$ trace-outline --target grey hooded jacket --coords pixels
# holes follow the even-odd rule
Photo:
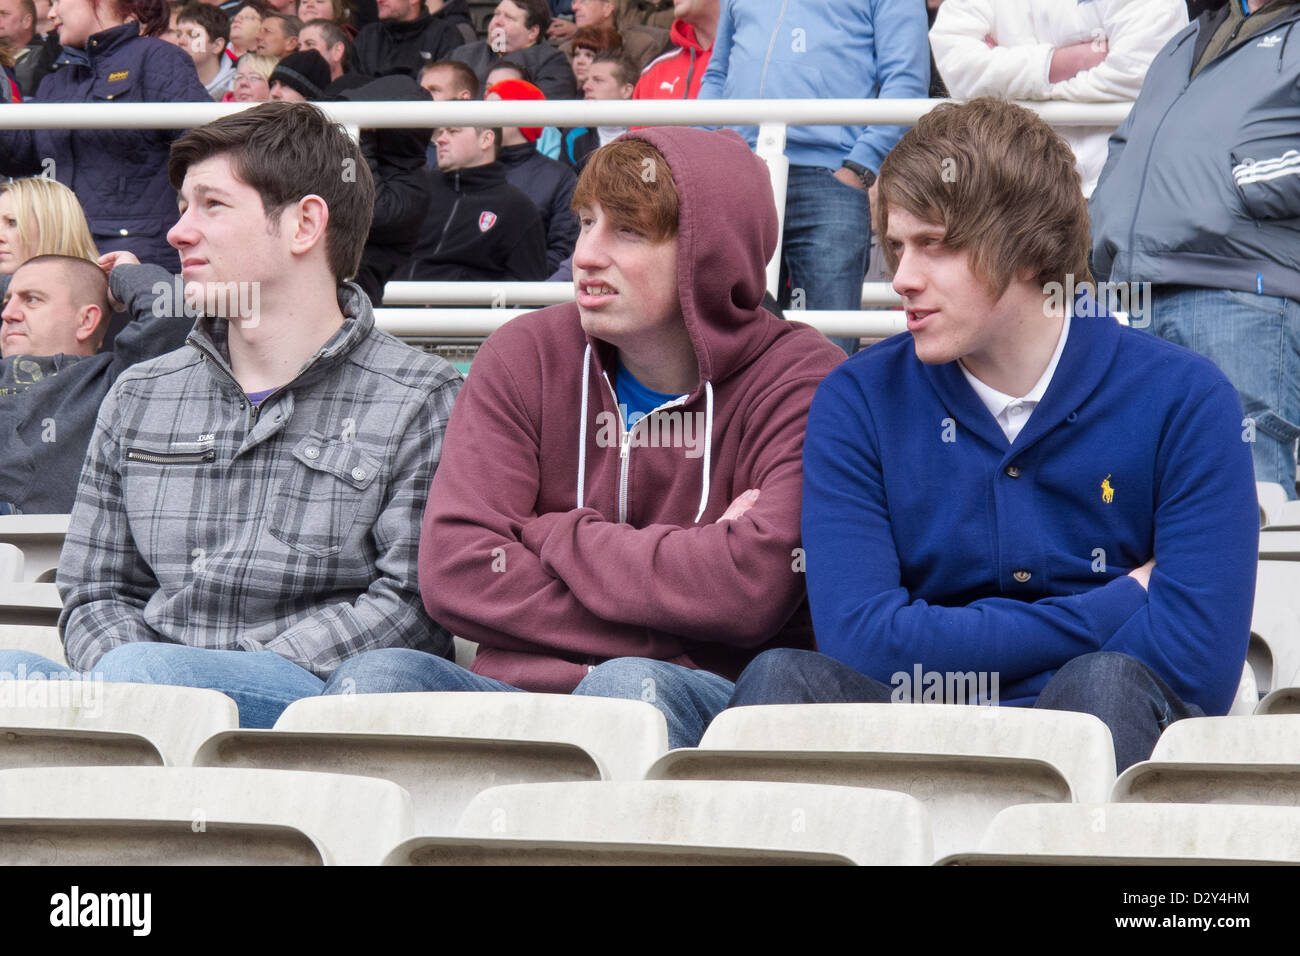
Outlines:
[[[1189,80],[1194,65],[1222,19],[1222,12],[1205,14],[1174,37],[1153,60],[1140,95],[1128,118],[1110,139],[1108,158],[1090,203],[1093,273],[1101,281],[1189,285],[1300,298],[1300,29],[1300,4],[1215,58]]]

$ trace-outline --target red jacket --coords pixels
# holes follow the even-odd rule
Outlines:
[[[661,55],[645,67],[634,89],[633,99],[696,99],[712,50],[701,47],[696,39],[694,25],[680,20],[674,20],[669,36],[680,49]]]
[[[708,669],[733,680],[754,655],[772,646],[813,647],[799,543],[803,435],[812,393],[843,356],[818,331],[760,309],[767,262],[776,245],[777,217],[765,167],[734,132],[653,127],[627,135],[649,141],[663,153],[681,194],[676,287],[700,369],[700,383],[680,404],[653,412],[630,433],[660,438],[624,445],[614,390],[615,349],[583,333],[576,304],[558,305],[511,320],[482,346],[452,414],[420,535],[419,574],[422,597],[434,620],[480,645],[472,670],[531,691],[570,692],[593,665],[614,657],[640,656]],[[717,523],[731,501],[749,488],[760,489],[760,500],[738,520]],[[664,440],[671,419],[681,441]]]

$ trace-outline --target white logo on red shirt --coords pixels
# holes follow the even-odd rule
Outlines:
[[[495,224],[498,218],[495,213],[489,211],[485,211],[480,214],[478,223],[481,232],[485,232],[491,229]]]

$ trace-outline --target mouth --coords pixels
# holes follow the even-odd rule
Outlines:
[[[182,276],[188,272],[207,264],[206,261],[198,258],[186,258],[182,260],[181,267]]]
[[[617,297],[619,291],[606,283],[580,279],[575,288],[577,304],[585,308],[592,308],[601,306]]]
[[[928,317],[934,314],[938,310],[914,309],[906,309],[907,325],[908,331],[916,331],[924,326]]]

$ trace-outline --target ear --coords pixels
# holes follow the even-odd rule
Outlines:
[[[529,38],[528,46],[533,46],[538,42],[540,35],[540,26],[536,26],[529,28]]]
[[[327,204],[319,195],[310,194],[300,199],[295,208],[292,205],[288,211],[292,214],[295,209],[297,214],[287,224],[290,238],[290,251],[296,255],[304,255],[320,244],[322,248],[329,219],[329,210]]]
[[[95,334],[103,318],[103,312],[99,305],[89,304],[81,307],[77,312],[74,335],[77,342],[82,343],[91,339]]]
[[[227,39],[219,38],[215,42],[215,49],[214,51],[217,56],[221,56],[225,53],[228,43]]]
[[[286,53],[298,51],[299,47],[299,38],[295,36],[293,37],[287,37],[285,47]]]
[[[480,150],[487,153],[491,148],[495,139],[495,131],[492,129],[488,129],[480,133],[479,146]]]

